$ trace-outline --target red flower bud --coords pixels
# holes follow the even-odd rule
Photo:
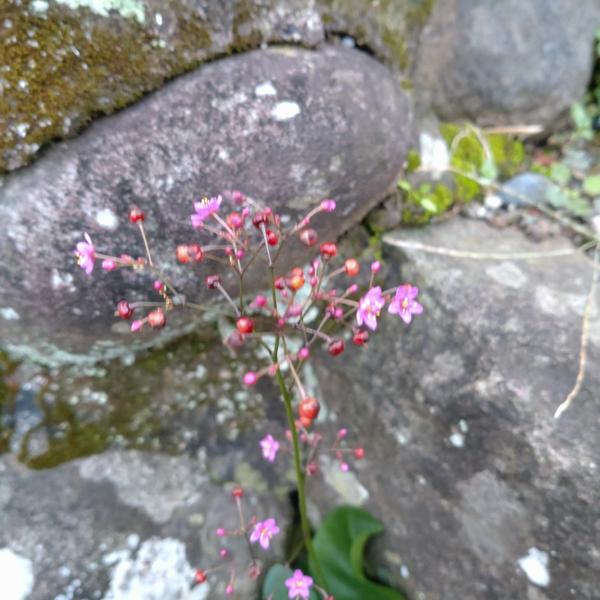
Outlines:
[[[353,343],[356,345],[360,346],[365,345],[368,341],[369,337],[369,333],[367,331],[361,330],[355,333],[353,337]]]
[[[268,229],[266,231],[266,235],[267,243],[272,246],[273,246],[277,245],[279,240],[277,235],[272,231],[272,230]]]
[[[120,300],[117,305],[117,314],[119,317],[127,320],[134,314],[134,310],[128,302],[124,300]]]
[[[271,213],[267,211],[263,212],[259,212],[253,215],[252,220],[253,225],[257,228],[259,228],[263,225],[267,224],[270,221]]]
[[[354,455],[357,460],[360,460],[364,458],[365,454],[364,448],[360,447],[359,447],[354,450]]]
[[[166,318],[164,312],[161,308],[157,308],[149,313],[147,317],[148,319],[148,323],[150,327],[158,329],[164,327],[166,323]]]
[[[232,497],[236,499],[239,499],[243,497],[244,493],[243,489],[241,486],[238,486],[234,487],[231,493]]]
[[[194,576],[194,580],[196,584],[201,584],[207,581],[207,576],[205,572],[201,569],[197,569],[195,572]]]
[[[287,275],[286,282],[287,286],[293,291],[297,291],[302,288],[305,282],[303,270],[299,268],[294,268],[288,276]]]
[[[329,343],[328,348],[330,355],[335,356],[339,355],[344,351],[345,347],[344,341],[341,339],[334,339]]]
[[[315,245],[318,241],[318,234],[314,229],[308,228],[301,231],[299,236],[302,243],[309,247]]]
[[[320,245],[320,252],[324,258],[331,258],[337,256],[337,247],[335,243],[331,242],[325,242]]]
[[[242,217],[239,213],[234,211],[228,215],[226,220],[230,227],[234,229],[238,229],[242,227],[244,222]]]
[[[135,223],[142,222],[145,220],[145,216],[144,212],[140,209],[136,207],[135,207],[129,210],[128,217],[131,223]]]
[[[313,397],[308,396],[302,399],[299,405],[299,415],[301,419],[310,419],[311,421],[317,417],[319,413],[320,409],[320,405],[318,401]]]
[[[220,284],[220,277],[217,275],[210,275],[205,278],[205,283],[208,289],[216,289]]]
[[[252,320],[248,317],[241,317],[236,321],[236,326],[239,332],[243,334],[249,334],[253,332],[254,328],[254,324]]]
[[[353,277],[358,274],[360,269],[360,265],[357,260],[353,258],[350,258],[345,261],[344,267],[346,272],[348,276]]]

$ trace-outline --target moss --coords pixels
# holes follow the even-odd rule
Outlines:
[[[9,359],[8,355],[0,350],[0,453],[7,452],[10,446],[10,438],[12,434],[12,428],[10,424],[15,406],[16,386],[11,381],[11,377],[16,369],[17,365]]]
[[[369,0],[317,0],[321,10],[323,22],[327,29],[335,33],[343,32],[353,36],[360,46],[368,47],[382,60],[393,66],[404,70],[410,68],[411,52],[420,31],[427,21],[433,8],[434,0],[406,0],[402,3],[395,0],[380,0],[376,3]]]

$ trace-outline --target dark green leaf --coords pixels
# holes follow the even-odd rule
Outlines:
[[[315,550],[326,577],[327,591],[337,599],[350,600],[404,600],[404,596],[397,591],[369,580],[365,577],[363,567],[363,557],[365,545],[370,537],[383,531],[383,525],[368,513],[356,507],[340,507],[328,515],[314,537]],[[310,569],[314,574],[314,564]]]

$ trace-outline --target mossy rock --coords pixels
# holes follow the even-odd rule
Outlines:
[[[160,88],[164,82],[205,62],[225,55],[257,48],[266,43],[293,43],[312,48],[324,41],[326,32],[350,34],[389,64],[402,68],[407,68],[419,32],[431,9],[433,0],[412,0],[406,3],[382,2],[376,8],[367,0],[320,0],[313,6],[303,0],[271,0],[258,4],[249,0],[232,0],[222,3],[205,0],[189,3],[179,0],[166,0],[158,4],[150,0],[8,0],[0,20],[0,173],[20,167],[28,163],[41,147],[53,140],[71,136],[100,114],[108,114],[135,101],[148,92]]]

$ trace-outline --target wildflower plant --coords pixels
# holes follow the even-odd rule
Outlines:
[[[204,286],[222,301],[235,326],[226,343],[234,349],[252,343],[265,349],[270,360],[243,374],[243,384],[251,388],[264,378],[275,381],[279,389],[287,422],[285,438],[279,440],[266,431],[257,448],[267,462],[274,463],[280,455],[292,456],[296,483],[303,543],[309,560],[311,576],[298,569],[283,572],[274,592],[265,597],[314,598],[334,599],[335,590],[328,586],[328,576],[315,549],[307,512],[305,481],[318,473],[317,454],[326,452],[333,456],[341,471],[349,471],[351,462],[364,459],[365,449],[349,445],[347,428],[340,429],[330,441],[315,429],[321,406],[319,399],[308,394],[302,381],[302,367],[312,359],[316,344],[324,345],[331,356],[338,356],[346,351],[344,330],[355,347],[366,347],[385,310],[407,324],[424,310],[417,300],[419,289],[408,283],[385,290],[374,282],[382,266],[376,261],[371,264],[366,289],[360,289],[356,281],[362,265],[354,258],[341,258],[335,241],[321,241],[311,222],[321,213],[333,213],[336,209],[335,200],[325,199],[295,223],[288,224],[272,209],[238,191],[229,191],[224,194],[194,202],[190,222],[190,234],[196,233],[197,239],[173,249],[180,265],[203,263],[206,267]],[[99,261],[104,272],[126,269],[152,274],[153,283],[151,293],[160,295],[160,301],[118,301],[114,315],[129,322],[132,333],[165,327],[170,313],[177,310],[204,311],[207,307],[188,301],[153,259],[144,227],[146,214],[135,206],[129,213],[129,222],[139,230],[144,250],[143,256],[111,255],[99,252],[88,234],[76,245],[75,258],[89,277]],[[253,580],[262,574],[263,563],[256,553],[268,551],[274,538],[282,533],[273,517],[245,519],[243,507],[244,490],[237,486],[232,492],[239,520],[231,529],[219,528],[215,534],[224,540],[234,537],[244,538],[251,558],[245,569],[246,576]],[[227,595],[233,594],[239,566],[228,548],[222,547],[218,565],[196,570],[194,585],[201,585],[218,572],[228,571]],[[307,250],[307,263],[282,272],[279,266],[285,257],[286,243],[296,237]],[[247,282],[261,263],[265,268],[269,293],[249,296]],[[223,268],[232,271],[238,284],[235,290],[224,284],[221,275]],[[302,347],[293,351],[292,337],[303,339]],[[375,530],[373,524],[368,522],[367,535]],[[316,325],[310,325],[317,313]]]

